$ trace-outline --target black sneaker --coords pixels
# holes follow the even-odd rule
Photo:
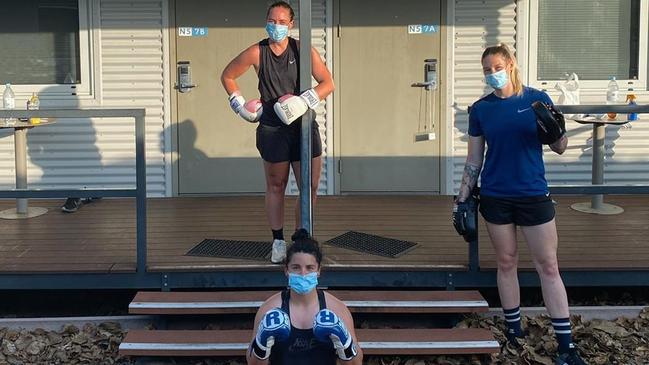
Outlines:
[[[524,338],[527,336],[528,332],[526,330],[521,333],[521,334],[517,335],[514,333],[509,331],[505,331],[505,336],[508,344],[509,344],[514,348],[518,349],[522,348],[522,346],[521,342],[524,342]]]
[[[570,349],[567,353],[559,354],[555,362],[556,365],[588,365],[579,355],[576,348],[571,343]]]
[[[98,201],[102,199],[102,197],[89,197],[91,198],[87,198],[83,199],[82,203],[86,204]]]
[[[64,204],[61,208],[62,211],[66,213],[72,213],[77,211],[80,207],[82,203],[80,198],[67,198]]]

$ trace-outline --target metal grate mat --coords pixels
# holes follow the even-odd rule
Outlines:
[[[338,247],[372,254],[385,257],[396,258],[415,248],[417,243],[395,239],[369,234],[354,231],[350,231],[331,239],[326,242],[327,244]]]
[[[271,242],[233,240],[213,239],[205,239],[186,253],[187,256],[216,257],[240,259],[263,260],[268,260],[271,252],[272,246]]]

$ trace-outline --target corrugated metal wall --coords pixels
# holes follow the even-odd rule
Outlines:
[[[164,29],[168,23],[167,18],[167,0],[101,0],[100,16],[101,50],[102,105],[108,107],[146,107],[146,146],[147,168],[147,188],[149,196],[161,196],[165,194],[166,188],[165,164],[163,151],[164,141],[162,134],[165,127],[165,101],[165,80],[164,75],[165,63],[170,62],[166,58],[166,39]],[[127,157],[130,164],[134,166],[134,149],[126,149],[133,137],[129,130],[122,129],[106,139],[101,146],[107,149],[122,151],[122,156]],[[129,120],[121,120],[117,123],[129,124]],[[132,181],[133,175],[128,177]]]
[[[641,120],[622,126],[610,125],[606,127],[604,170],[604,184],[645,184],[649,183],[649,133],[649,115],[640,115]],[[592,168],[592,125],[582,125],[572,121],[567,121],[567,131],[569,138],[569,146],[565,153],[560,156],[550,152],[545,154],[546,170],[546,175],[549,184],[555,185],[566,184],[590,184]],[[584,90],[581,94],[581,104],[604,104],[606,92],[602,90]],[[649,92],[645,90],[633,91],[639,97],[639,103],[649,104]],[[560,93],[554,89],[552,84],[552,89],[546,90],[554,101],[558,100]],[[628,91],[622,88],[620,94],[625,96]]]
[[[165,126],[164,69],[164,50],[167,46],[163,36],[163,27],[166,23],[167,4],[165,0],[90,0],[92,39],[94,92],[92,97],[47,96],[47,90],[42,91],[42,107],[121,108],[146,107],[147,187],[149,196],[163,196],[166,191],[166,176],[161,134]],[[58,119],[53,126],[37,128],[28,132],[28,181],[30,188],[122,188],[135,186],[135,157],[134,124],[132,119],[109,118],[105,119]],[[12,188],[14,184],[14,165],[13,138],[6,136],[0,139],[0,183],[3,189]],[[18,97],[17,103],[24,102]]]
[[[517,2],[513,0],[484,1],[480,0],[458,0],[454,2],[453,79],[454,105],[448,113],[453,116],[452,167],[452,192],[457,192],[462,175],[467,151],[467,138],[468,120],[467,107],[486,92],[479,58],[485,46],[503,42],[515,47],[517,27],[524,23],[524,19],[517,19]],[[649,179],[649,156],[646,142],[649,138],[649,123],[637,122],[628,127],[608,126],[606,133],[605,184],[622,184],[647,183]],[[561,156],[551,152],[547,147],[544,156],[548,183],[552,185],[569,184],[590,184],[592,167],[592,127],[568,121],[567,126],[569,138],[569,149]],[[583,90],[581,94],[581,104],[600,104],[605,102],[605,89],[600,90]],[[636,90],[640,103],[649,103],[649,92],[645,90]],[[558,101],[559,93],[553,87],[547,91],[554,101]],[[518,53],[519,60],[527,58],[525,54]]]
[[[150,196],[164,196],[168,191],[168,176],[163,150],[166,142],[162,135],[166,125],[168,102],[165,95],[167,41],[163,30],[167,23],[167,0],[90,0],[93,13],[91,37],[95,51],[93,59],[95,98],[42,96],[42,106],[83,107],[147,107],[147,184]],[[114,188],[134,186],[134,129],[131,119],[60,119],[55,126],[34,129],[28,133],[28,180],[31,188]],[[455,0],[454,6],[452,54],[453,105],[449,111],[453,124],[451,169],[453,191],[459,186],[465,159],[468,121],[466,108],[486,91],[478,58],[484,46],[501,42],[516,45],[517,9],[515,0]],[[606,182],[614,184],[645,183],[649,180],[649,159],[646,142],[649,138],[649,123],[636,123],[629,127],[607,127],[605,174]],[[569,122],[570,147],[562,157],[548,152],[545,156],[548,181],[552,184],[588,184],[591,176],[591,127]],[[329,59],[327,34],[329,29],[327,9],[330,0],[320,0],[313,3],[313,43],[325,59]],[[6,130],[0,137],[0,188],[13,188],[15,175],[13,138]],[[319,189],[321,194],[331,193],[330,183],[333,173],[327,164],[331,149],[331,127],[327,124],[329,105],[322,103],[317,113],[324,148],[325,164]],[[605,98],[596,91],[582,91],[582,103],[601,103]],[[637,91],[640,103],[649,103],[649,91]],[[293,178],[288,189],[291,194],[298,193]],[[17,95],[17,104],[21,106],[27,96]],[[547,90],[556,102],[558,95],[554,90]],[[292,4],[297,8],[298,0],[291,0]]]
[[[486,46],[502,42],[511,46],[515,46],[516,28],[516,3],[511,0],[495,0],[491,1],[473,0],[455,0],[454,5],[453,54],[452,73],[453,93],[452,106],[447,115],[453,115],[452,168],[452,184],[454,193],[459,187],[467,154],[468,128],[468,115],[466,108],[487,92],[480,61],[480,55]]]
[[[327,112],[330,107],[324,100],[317,109],[317,113],[316,120],[319,124],[320,135],[322,140],[323,154],[322,156],[323,162],[322,172],[318,192],[319,195],[325,195],[332,192],[333,182],[330,188],[329,183],[332,179],[332,172],[329,165],[334,163],[329,159],[331,147],[328,143],[331,129],[327,124]],[[312,46],[317,49],[326,63],[327,57],[327,2],[329,0],[312,0]],[[290,0],[289,2],[294,9],[296,14],[294,28],[291,32],[291,36],[299,39],[299,0]],[[295,181],[292,170],[288,187],[287,188],[287,193],[293,195],[299,194],[299,190]],[[331,65],[328,64],[329,68],[331,72]],[[313,83],[315,86],[315,79]]]

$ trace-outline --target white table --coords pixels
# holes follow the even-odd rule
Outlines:
[[[591,180],[593,185],[604,185],[604,179],[605,137],[606,124],[615,125],[622,125],[628,123],[628,120],[610,119],[605,115],[603,119],[592,117],[572,119],[581,124],[592,124],[593,128],[592,137],[593,144],[592,157],[592,176]],[[583,202],[572,204],[571,208],[581,212],[606,215],[620,214],[625,210],[621,207],[603,202],[603,194],[596,194],[591,197],[591,202]]]
[[[16,189],[27,189],[27,133],[29,129],[54,124],[54,120],[47,120],[41,119],[41,123],[33,124],[29,122],[17,121],[15,124],[7,125],[4,120],[0,121],[0,129],[13,129],[15,150],[15,172]],[[35,217],[46,213],[48,209],[39,207],[29,207],[27,198],[18,198],[16,201],[16,208],[0,211],[0,218],[9,219],[21,219]]]

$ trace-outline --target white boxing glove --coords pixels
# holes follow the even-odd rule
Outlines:
[[[230,105],[233,111],[245,120],[252,123],[257,122],[260,118],[263,111],[263,107],[261,101],[258,99],[253,99],[247,102],[245,101],[244,97],[240,95],[239,91],[236,91],[230,95],[229,100]]]
[[[318,105],[320,101],[318,94],[316,93],[314,89],[309,89],[298,96],[287,94],[279,98],[275,104],[274,109],[279,118],[286,124],[289,124],[304,114],[309,109],[315,109]]]

